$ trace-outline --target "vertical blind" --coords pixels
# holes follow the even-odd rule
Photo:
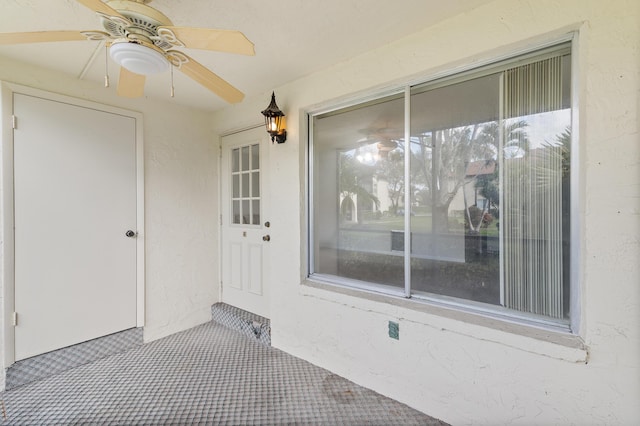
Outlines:
[[[563,319],[563,240],[562,201],[563,197],[561,148],[551,143],[531,147],[525,132],[519,132],[503,143],[505,147],[516,148],[502,158],[501,176],[503,191],[501,224],[503,236],[503,267],[504,304],[507,308]],[[503,117],[507,120],[524,120],[528,116],[562,109],[562,58],[558,56],[506,70],[504,76]]]

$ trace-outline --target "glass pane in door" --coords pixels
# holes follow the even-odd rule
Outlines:
[[[231,150],[231,189],[232,223],[246,225],[260,225],[261,215],[260,184],[260,147],[258,143],[237,148]]]

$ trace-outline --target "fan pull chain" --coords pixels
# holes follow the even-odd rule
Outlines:
[[[175,94],[174,87],[174,78],[173,69],[173,65],[170,65],[170,75],[171,81],[170,96],[173,98]]]
[[[106,88],[108,88],[110,84],[109,84],[108,65],[108,47],[105,43],[105,69],[104,84]]]

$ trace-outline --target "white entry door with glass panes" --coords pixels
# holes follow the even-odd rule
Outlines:
[[[222,301],[228,304],[268,318],[269,314],[268,252],[270,237],[270,224],[266,216],[268,201],[266,196],[268,155],[268,140],[266,132],[262,127],[222,137],[221,193],[222,201],[221,211],[222,235],[221,266],[222,272]]]

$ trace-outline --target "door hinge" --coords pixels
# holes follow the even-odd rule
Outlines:
[[[221,213],[220,215],[220,226],[224,225],[223,224],[223,217]]]
[[[219,146],[219,157],[222,158],[222,152],[223,154],[222,146]]]
[[[18,314],[17,312],[13,312],[12,317],[12,324],[13,326],[17,326],[18,324]]]
[[[16,130],[17,128],[17,117],[14,115],[12,115],[12,129]]]

